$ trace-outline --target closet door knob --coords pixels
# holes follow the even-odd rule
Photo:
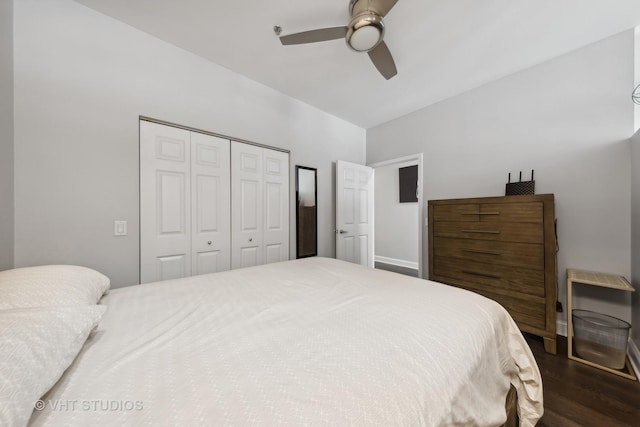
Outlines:
[[[208,241],[207,243],[208,245],[212,245],[212,241]]]
[[[251,238],[249,238],[249,242],[252,242],[254,240]]]

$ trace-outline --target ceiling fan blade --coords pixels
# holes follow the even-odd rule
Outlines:
[[[368,52],[369,57],[377,69],[382,75],[385,79],[389,80],[397,74],[397,70],[392,56],[385,42],[383,40],[377,47],[372,50]]]
[[[375,4],[375,8],[377,11],[382,17],[386,16],[389,12],[395,5],[398,1],[399,0],[374,0]]]
[[[346,36],[348,28],[346,26],[336,27],[320,29],[297,33],[279,37],[282,45],[288,45],[312,43],[338,39],[347,37]]]

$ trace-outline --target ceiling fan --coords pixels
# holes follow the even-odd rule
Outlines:
[[[350,0],[349,9],[351,20],[347,26],[325,28],[281,36],[280,40],[283,45],[289,45],[319,42],[344,38],[349,47],[358,52],[367,52],[372,62],[385,79],[390,79],[398,73],[392,55],[383,39],[385,31],[383,19],[399,0]]]

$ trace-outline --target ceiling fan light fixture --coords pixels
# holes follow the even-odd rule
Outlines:
[[[359,52],[367,52],[375,48],[382,41],[384,34],[384,26],[380,16],[373,13],[369,13],[355,17],[350,24],[346,39],[347,45],[352,49]]]
[[[376,27],[372,26],[364,26],[354,31],[349,40],[349,44],[351,48],[357,51],[362,52],[366,52],[372,49],[377,45],[381,38],[381,33]]]

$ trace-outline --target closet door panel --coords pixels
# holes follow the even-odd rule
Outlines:
[[[140,121],[140,191],[141,273],[140,277],[141,283],[184,277],[191,274],[191,243],[190,146],[190,132],[184,130],[148,122]]]
[[[239,265],[235,268],[242,268],[254,266],[261,264],[259,261],[260,248],[257,246],[245,246],[240,249],[239,261]]]
[[[192,232],[192,248],[191,267],[193,275],[210,273],[229,270],[231,266],[230,241],[231,237],[230,222],[230,141],[205,134],[191,132],[191,180],[192,208],[191,212]]]
[[[283,261],[283,253],[285,249],[283,244],[278,243],[278,244],[265,245],[265,263],[271,263]]]
[[[265,263],[285,261],[289,259],[289,154],[269,149],[264,149],[264,221],[265,225],[264,229]]]
[[[232,268],[240,268],[263,264],[263,198],[264,194],[263,187],[263,149],[258,147],[233,141],[231,145],[231,187],[232,191],[231,202],[233,215],[232,222]]]
[[[162,280],[167,280],[185,277],[189,260],[185,254],[170,256],[159,256],[156,260],[156,273],[158,278],[151,281]]]

